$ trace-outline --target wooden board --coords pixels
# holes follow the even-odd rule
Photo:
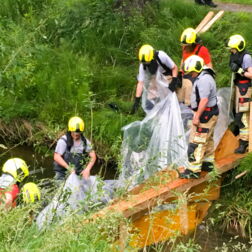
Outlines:
[[[209,177],[207,172],[202,172],[199,179],[180,179],[178,178],[170,182],[163,184],[157,185],[137,194],[129,195],[126,199],[120,200],[113,204],[103,209],[99,212],[95,214],[95,217],[105,216],[112,212],[120,213],[127,218],[137,219],[139,217],[138,213],[141,213],[141,215],[159,203],[164,202],[172,198],[178,194],[198,185],[207,181]],[[241,160],[245,155],[239,154],[232,154],[220,160],[216,164],[217,173],[221,174],[237,166]],[[167,170],[168,175],[171,171]]]
[[[211,202],[202,202],[198,203],[191,204],[187,207],[183,207],[181,205],[178,209],[170,210],[165,210],[152,213],[143,216],[137,220],[132,224],[132,230],[129,244],[135,248],[142,248],[151,244],[166,240],[179,234],[185,235],[194,230],[195,228],[205,217],[210,206],[211,206]],[[187,225],[184,224],[187,223]]]
[[[218,161],[228,156],[229,155],[233,154],[235,149],[239,146],[239,142],[237,137],[235,137],[233,133],[228,129],[223,136],[215,151],[215,160]]]
[[[213,24],[224,15],[224,11],[222,10],[220,11],[206,24],[200,31],[200,33],[203,33],[210,29]]]
[[[214,12],[213,11],[209,11],[207,14],[200,23],[195,29],[195,30],[197,33],[200,32],[200,31],[211,19],[214,15]]]

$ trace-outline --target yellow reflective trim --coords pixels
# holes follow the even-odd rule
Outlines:
[[[214,160],[214,155],[210,155],[212,156],[205,157],[204,156],[203,161],[210,162],[212,162],[213,163],[215,159]]]
[[[196,148],[194,152],[194,156],[196,161],[196,163],[200,163],[203,149],[203,144],[199,144],[197,148]]]
[[[201,170],[201,165],[203,164],[199,163],[195,164],[194,163],[190,163],[189,167],[187,169],[191,170],[193,172],[200,172]]]

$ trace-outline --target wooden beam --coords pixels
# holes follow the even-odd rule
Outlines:
[[[161,184],[158,186],[150,188],[142,192],[137,193],[139,194],[129,195],[125,200],[119,200],[115,203],[103,209],[94,216],[97,217],[106,216],[107,214],[115,212],[120,213],[127,218],[132,218],[133,220],[137,218],[139,212],[143,213],[144,212],[161,202],[167,201],[169,199],[174,198],[174,196],[187,190],[206,181],[210,178],[207,172],[202,172],[200,179],[179,179],[179,178],[165,184]],[[216,165],[217,173],[221,174],[237,166],[241,160],[245,155],[241,154],[233,154],[223,159],[218,161]],[[167,170],[166,172],[168,175],[171,171]]]
[[[222,10],[218,12],[207,24],[203,27],[199,33],[203,33],[210,29],[211,26],[219,19],[224,15],[224,11]]]
[[[211,20],[214,15],[214,12],[213,11],[209,11],[207,14],[200,23],[195,29],[195,30],[197,33],[200,32],[201,29]]]

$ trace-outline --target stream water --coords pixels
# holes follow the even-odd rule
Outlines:
[[[28,164],[31,175],[26,179],[29,181],[45,178],[53,178],[54,174],[53,167],[53,154],[52,152],[45,156],[38,153],[34,152],[33,148],[28,146],[19,146],[15,148],[5,149],[0,148],[0,166],[8,159],[12,157],[18,157],[23,159]],[[98,158],[96,163],[91,172],[92,175],[98,174],[105,179],[114,179],[116,175],[116,171],[115,164],[112,162],[105,164],[105,162]]]

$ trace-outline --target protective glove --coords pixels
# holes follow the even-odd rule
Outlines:
[[[131,110],[130,114],[135,114],[139,107],[140,102],[141,98],[142,97],[135,97],[134,103]]]
[[[235,63],[231,63],[230,66],[231,71],[233,72],[237,72],[239,68],[239,66]]]
[[[170,83],[168,88],[173,92],[180,86],[180,83],[178,77],[172,77],[172,79],[171,83]]]
[[[183,75],[182,71],[179,71],[178,74],[177,79],[178,77],[178,88],[182,88],[182,81]]]
[[[243,68],[239,68],[237,71],[237,73],[243,76],[245,71],[244,72]]]

